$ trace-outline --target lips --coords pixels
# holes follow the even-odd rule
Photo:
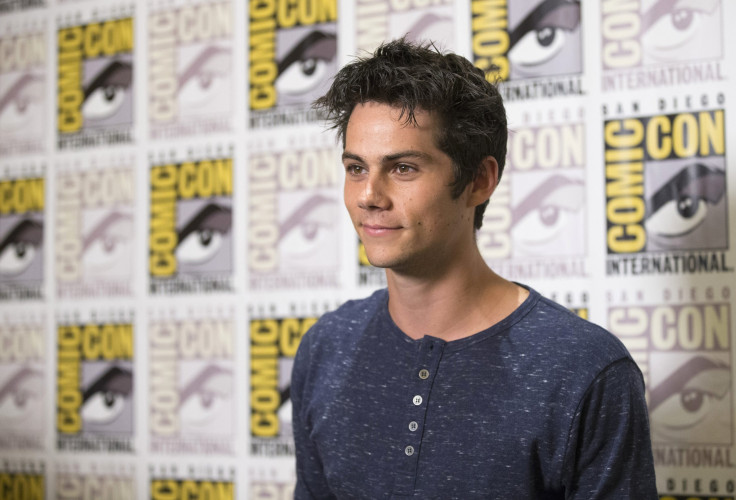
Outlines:
[[[382,236],[387,235],[394,234],[401,229],[401,226],[391,226],[379,224],[361,224],[362,229],[364,233],[369,236]]]

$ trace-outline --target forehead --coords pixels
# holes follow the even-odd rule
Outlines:
[[[422,141],[429,141],[434,145],[434,138],[437,127],[437,120],[434,114],[422,109],[415,109],[412,119],[407,111],[403,111],[401,107],[370,101],[366,103],[356,105],[352,112],[346,128],[344,146],[371,138],[371,142],[398,142],[407,140]]]

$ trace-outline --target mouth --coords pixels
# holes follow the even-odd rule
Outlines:
[[[399,226],[391,226],[376,224],[361,224],[362,229],[364,233],[368,236],[382,236],[391,234],[395,234],[395,233],[402,228]]]

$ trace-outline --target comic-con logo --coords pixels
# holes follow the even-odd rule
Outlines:
[[[605,146],[607,245],[609,255],[672,250],[725,249],[728,243],[724,117],[724,109],[611,120],[604,124]]]
[[[0,499],[5,500],[43,500],[45,497],[45,478],[42,472],[40,475],[32,472],[12,472],[0,471]]]
[[[133,96],[132,91],[134,34],[132,17],[59,29],[58,36],[57,126],[60,148],[126,142],[130,141],[130,128],[133,122]]]
[[[317,322],[318,317],[291,317],[278,319],[255,319],[250,322],[251,390],[250,402],[251,412],[250,430],[252,438],[251,453],[255,455],[293,455],[290,385],[290,380],[294,357],[302,337],[313,324]]]
[[[601,7],[602,62],[604,70],[618,70],[643,66],[706,60],[721,58],[723,49],[722,10],[721,0],[710,0],[699,2],[666,2],[654,0],[646,0],[639,2],[622,2],[615,0],[603,0]]]
[[[523,280],[546,277],[585,275],[585,222],[586,218],[585,159],[585,128],[583,123],[566,123],[536,124],[518,128],[509,135],[507,164],[503,179],[496,189],[484,214],[483,225],[477,235],[477,243],[482,256],[495,268],[510,279]]]
[[[102,324],[90,323],[77,325],[63,325],[58,327],[57,374],[57,400],[56,427],[60,436],[75,436],[81,434],[116,435],[131,436],[133,428],[133,330],[131,324]]]
[[[235,403],[233,398],[235,381],[232,358],[234,351],[233,327],[231,321],[199,319],[185,321],[171,320],[154,322],[149,328],[150,379],[149,404],[149,416],[152,450],[163,452],[232,453],[233,447],[232,441]]]
[[[56,493],[55,500],[90,500],[108,498],[112,498],[120,500],[134,500],[136,496],[136,479],[134,473],[122,470],[121,464],[116,464],[117,470],[110,473],[103,473],[99,471],[84,473],[61,471],[57,472],[55,489]]]
[[[11,180],[0,181],[0,289],[3,295],[22,297],[40,297],[40,285],[43,279],[43,266],[44,182],[44,178],[20,178]]]
[[[134,228],[133,207],[135,194],[134,173],[129,169],[92,169],[85,171],[60,174],[57,178],[57,189],[55,251],[57,285],[61,296],[104,294],[109,295],[129,292],[132,269]]]
[[[301,150],[279,153],[266,153],[254,155],[249,162],[249,253],[248,260],[251,273],[250,288],[267,288],[335,285],[337,278],[336,263],[338,259],[337,244],[338,219],[336,207],[340,204],[335,188],[338,184],[339,170],[335,167],[336,153],[334,148]]]
[[[45,112],[46,46],[44,33],[36,33],[0,39],[0,134],[3,138],[0,148],[0,154],[9,154],[14,152],[25,153],[43,150]]]
[[[493,76],[505,80],[517,80],[548,76],[578,74],[582,69],[581,6],[579,0],[546,0],[502,1],[472,0],[471,5],[472,46],[475,65],[488,72],[495,67],[498,71]]]
[[[156,282],[176,277],[193,281],[203,281],[222,280],[226,286],[232,273],[232,201],[233,183],[232,158],[215,158],[152,166],[150,173],[151,189],[149,239],[149,270],[152,281],[152,290],[157,291]]]
[[[693,304],[613,307],[608,312],[609,327],[627,346],[641,368],[647,382],[652,437],[655,444],[731,445],[732,441],[732,382],[730,333],[731,329],[730,307],[728,303]]]
[[[43,326],[37,324],[25,323],[15,324],[7,319],[0,327],[0,448],[41,448],[39,438],[43,436],[44,422],[45,379],[44,356],[45,347]]]
[[[153,138],[227,130],[227,117],[231,115],[232,55],[232,29],[233,23],[232,6],[230,2],[183,6],[179,9],[158,11],[152,14],[149,21],[149,116],[152,128],[151,133]],[[212,121],[218,117],[221,121]]]
[[[153,500],[172,500],[176,499],[199,500],[234,500],[235,494],[234,483],[230,481],[207,480],[191,479],[175,479],[157,478],[151,480],[150,487],[150,498]]]
[[[337,0],[307,0],[297,3],[286,0],[267,2],[250,0],[250,32],[249,67],[251,127],[300,123],[316,119],[308,110],[310,103],[322,94],[337,68]],[[300,114],[284,113],[285,109],[299,108]],[[259,113],[266,110],[280,110],[280,112],[267,114]]]

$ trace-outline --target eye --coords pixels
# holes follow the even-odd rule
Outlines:
[[[512,64],[519,66],[536,66],[549,62],[564,49],[568,35],[577,30],[580,23],[580,7],[579,2],[572,2],[565,0],[546,0],[533,9],[513,30],[510,34],[510,48],[508,56]]]
[[[114,391],[106,391],[104,392],[98,392],[91,396],[83,405],[81,409],[81,414],[82,418],[85,422],[96,423],[100,424],[109,422],[119,416],[125,406],[125,395]]]
[[[683,432],[693,432],[698,427],[719,417],[717,407],[731,391],[730,370],[726,365],[712,361],[703,357],[696,357],[691,359],[651,391],[651,416],[653,425],[659,433],[669,434]]]
[[[699,227],[707,218],[709,211],[709,207],[719,203],[725,192],[725,174],[720,170],[711,168],[703,164],[697,163],[685,167],[681,170],[661,187],[650,197],[648,207],[649,214],[646,223],[647,230],[660,236],[671,238],[687,235]]]
[[[7,422],[12,421],[20,421],[29,416],[29,413],[38,410],[37,405],[42,399],[43,389],[43,377],[41,372],[25,367],[11,376],[9,380],[0,386],[0,419]]]
[[[708,205],[706,201],[689,195],[684,195],[678,199],[670,201],[664,205],[654,214],[647,220],[647,228],[653,232],[663,236],[670,237],[682,236],[688,234],[700,225],[706,219],[708,212]]]
[[[32,124],[31,123],[37,115],[35,111],[43,101],[43,80],[39,77],[29,74],[24,74],[12,85],[4,95],[0,95],[0,129],[12,132],[18,132],[17,128]]]
[[[699,30],[705,14],[690,8],[675,8],[658,18],[646,31],[643,37],[643,43],[659,50],[666,49],[674,49],[684,44],[686,44],[695,37]]]
[[[204,48],[200,53],[182,73],[179,78],[179,97],[184,107],[201,105],[209,103],[212,98],[223,93],[226,89],[231,63],[230,50],[211,46]]]
[[[82,110],[83,115],[89,119],[103,119],[112,116],[120,109],[123,104],[132,80],[132,66],[128,63],[113,61],[95,76],[92,81],[84,90],[85,95]]]
[[[119,262],[126,255],[134,231],[132,218],[129,214],[124,214],[114,211],[106,217],[91,230],[84,239],[83,248],[84,260],[89,265],[103,270]]]
[[[314,195],[299,205],[280,226],[279,247],[282,256],[287,260],[312,259],[322,250],[324,245],[334,243],[333,237],[336,226],[335,214],[337,203],[335,199],[320,195]]]
[[[126,406],[126,402],[132,390],[132,373],[129,369],[113,366],[92,382],[83,394],[83,402],[80,412],[84,423],[105,424],[112,422],[122,413]]]
[[[289,95],[296,95],[308,92],[319,86],[328,76],[328,64],[334,60],[337,48],[335,35],[318,31],[312,31],[298,42],[279,63],[278,68],[279,75],[276,80],[275,85],[277,92]]]
[[[113,85],[109,85],[104,87],[100,87],[93,91],[86,100],[82,108],[83,115],[88,118],[93,119],[102,119],[111,116],[121,107],[125,97],[126,89],[122,87]]]
[[[182,390],[180,409],[182,419],[187,423],[193,425],[203,425],[210,421],[212,417],[219,415],[232,396],[232,370],[221,368],[215,365],[208,365],[195,376]]]
[[[23,241],[19,241],[8,245],[0,254],[0,273],[4,274],[13,275],[19,274],[29,267],[35,258],[36,250],[34,246]]]
[[[363,166],[354,164],[350,164],[345,167],[346,171],[349,175],[354,175],[356,176],[361,174],[365,172],[365,168]]]
[[[414,168],[408,165],[404,164],[400,164],[396,166],[396,171],[400,174],[408,174],[413,172]]]
[[[38,222],[27,219],[20,221],[13,229],[12,228],[0,243],[0,274],[12,276],[19,275],[31,266],[37,256],[37,250],[42,240],[42,225]]]
[[[514,48],[509,53],[509,59],[515,64],[529,66],[533,66],[547,62],[559,53],[565,43],[565,33],[562,29],[550,27],[546,27],[539,30],[529,32],[521,38]]]
[[[522,250],[549,244],[566,235],[566,229],[572,225],[579,225],[576,215],[580,212],[584,203],[584,187],[581,181],[569,179],[562,176],[552,176],[523,199],[513,210],[512,236],[514,240],[514,244]]]
[[[180,240],[176,250],[177,260],[182,263],[193,264],[201,264],[210,260],[218,253],[224,241],[223,237],[230,232],[231,224],[231,208],[212,203],[207,205],[191,218],[180,232],[179,236]]]

